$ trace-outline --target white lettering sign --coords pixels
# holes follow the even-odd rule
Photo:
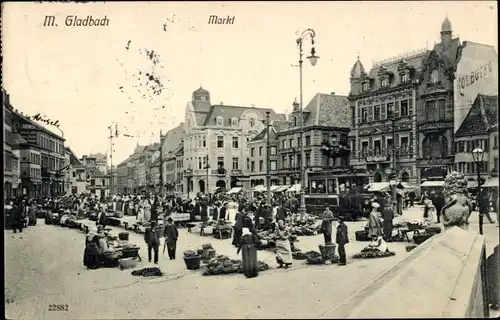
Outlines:
[[[493,64],[491,60],[483,65],[480,66],[476,69],[472,71],[458,77],[457,86],[457,91],[461,96],[465,96],[464,90],[468,87],[476,82],[480,81],[484,78],[488,78],[493,70]]]

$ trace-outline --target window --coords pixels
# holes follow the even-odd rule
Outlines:
[[[458,144],[458,152],[465,152],[465,142],[463,141],[459,141]]]
[[[259,162],[259,172],[263,172],[264,170],[264,162],[265,161],[261,160]]]
[[[435,69],[431,72],[430,79],[430,83],[435,84],[439,82],[439,71],[436,69]]]
[[[234,127],[238,127],[238,119],[236,118],[232,118],[231,121],[231,126]]]
[[[408,154],[409,150],[409,138],[407,137],[401,137],[400,144],[400,146],[401,154],[406,155],[404,154]]]
[[[393,117],[394,115],[393,110],[394,112],[394,103],[392,102],[388,103],[387,104],[387,118],[389,119]]]
[[[310,146],[311,144],[311,136],[307,135],[306,137],[305,135],[305,144],[306,146]]]
[[[309,152],[307,153],[305,153],[305,157],[306,163],[305,162],[306,167],[310,167],[311,165],[311,156]]]
[[[408,100],[402,100],[400,103],[400,115],[401,117],[410,115],[409,114],[409,109],[408,104],[409,106]]]
[[[376,155],[380,155],[381,153],[381,141],[379,140],[375,140],[374,143],[374,154]]]
[[[288,168],[287,158],[284,154],[282,157],[282,164],[283,168]]]
[[[299,149],[302,145],[300,137],[298,138],[297,139],[297,147],[299,147]]]
[[[106,185],[105,180],[106,179],[101,179],[101,185],[104,186]]]
[[[251,155],[250,153],[251,157],[254,157],[254,154],[255,148],[251,148]]]
[[[91,181],[91,186],[95,186],[95,179],[91,179],[91,180],[90,183]]]
[[[426,101],[425,114],[426,121],[432,122],[430,121],[435,121],[439,118],[437,118],[436,101],[432,100],[433,101]]]
[[[493,139],[493,149],[498,149],[498,136],[494,136]]]
[[[494,158],[494,167],[491,169],[495,172],[498,172],[499,170],[499,163],[498,159],[499,160],[498,158]]]
[[[380,106],[374,106],[374,120],[376,121],[380,120]]]
[[[250,160],[248,157],[246,160],[246,169],[249,170],[250,170]]]
[[[253,161],[251,161],[251,172],[255,172],[255,162]]]
[[[362,123],[367,123],[368,121],[368,110],[366,107],[361,109],[362,117]]]
[[[292,168],[296,167],[295,166],[294,156],[293,155],[289,155],[289,166]]]
[[[217,136],[217,148],[223,148],[224,146],[224,137],[222,136]]]
[[[273,155],[277,155],[277,147],[273,146],[271,146],[270,149],[270,154]]]
[[[444,100],[439,100],[438,103],[438,114],[439,120],[445,120],[446,106],[446,101]]]
[[[250,118],[249,122],[251,127],[253,127],[255,124],[255,119],[254,118]]]
[[[76,172],[73,171],[72,173],[72,177],[75,178],[76,178]]]
[[[292,137],[290,140],[289,138],[289,144],[290,148],[293,148],[294,146],[294,142],[293,144],[294,140]]]
[[[273,170],[277,170],[277,161],[275,160],[271,160],[270,163],[270,170],[275,171]]]
[[[206,147],[206,138],[204,135],[202,138],[202,147]]]
[[[389,86],[389,80],[386,76],[386,78],[383,78],[381,81],[381,87],[385,87],[384,88]]]
[[[367,155],[368,151],[368,141],[363,141],[362,144],[361,148],[362,156],[365,157]]]
[[[405,83],[409,82],[410,79],[409,74],[410,73],[406,72],[402,74],[401,75],[401,83]]]
[[[282,148],[285,149],[287,148],[287,142],[288,141],[284,140],[282,142]]]
[[[217,164],[218,168],[223,168],[224,166],[224,157],[218,157],[217,160]]]
[[[239,158],[235,157],[233,157],[232,160],[232,169],[235,170],[239,170]]]
[[[201,157],[197,157],[198,159],[198,169],[203,169],[203,158]]]
[[[300,167],[301,165],[301,156],[299,153],[296,158],[296,162],[294,163],[296,163],[296,167]]]
[[[232,137],[232,148],[236,148],[235,149],[239,148],[239,137]]]
[[[259,156],[262,156],[263,154],[263,146],[260,146],[259,149]]]
[[[364,82],[362,86],[362,91],[369,91],[370,89],[370,83],[368,82]]]
[[[223,119],[222,117],[218,117],[217,116],[216,121],[217,126],[223,126]]]

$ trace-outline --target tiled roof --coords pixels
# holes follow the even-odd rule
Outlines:
[[[267,128],[265,128],[256,136],[250,141],[252,142],[266,140],[267,138]],[[274,126],[271,126],[270,135],[270,140],[277,140],[276,129]]]
[[[205,126],[210,125],[216,126],[216,117],[223,117],[224,121],[224,126],[231,126],[231,119],[234,118],[240,119],[244,112],[251,110],[255,111],[259,113],[264,120],[266,116],[265,112],[270,110],[270,120],[279,120],[283,119],[284,115],[278,115],[274,110],[267,108],[261,108],[240,106],[218,105],[212,105],[204,123]]]
[[[398,68],[399,64],[403,61],[410,67],[414,68],[415,72],[414,75],[415,79],[420,77],[420,72],[422,67],[422,63],[429,53],[430,51],[428,50],[423,52],[403,59],[395,60],[392,62],[375,66],[370,71],[368,75],[370,78],[378,80],[379,76],[378,73],[383,66],[386,70],[396,76],[398,75]],[[372,81],[370,88],[370,91],[375,91],[381,88],[380,85],[380,81]],[[393,88],[398,86],[400,84],[398,80],[392,80],[389,85],[389,88]]]
[[[459,59],[459,49],[461,45],[460,42],[459,38],[454,38],[456,39],[452,39],[450,45],[447,47],[443,46],[445,45],[441,43],[436,43],[433,49],[446,63],[446,67],[456,67],[456,65]]]
[[[73,165],[82,165],[81,161],[78,158],[75,154],[70,148],[71,147],[65,147],[66,151],[70,154],[70,164]]]
[[[181,142],[183,138],[184,130],[184,124],[182,123],[177,126],[177,127],[173,128],[166,133],[163,145],[162,147],[164,156],[176,149],[177,147]]]
[[[457,136],[483,133],[491,128],[498,123],[498,96],[488,96],[479,94],[476,98],[468,114],[455,134]]]
[[[317,93],[308,105],[304,109],[305,117],[304,126],[326,126],[344,128],[349,128],[350,124],[350,111],[349,102],[346,96],[335,95],[329,94]]]
[[[107,175],[102,172],[96,167],[87,167],[87,174],[91,175],[91,177],[95,177],[98,178],[103,177],[107,177]]]
[[[361,75],[365,73],[365,70],[363,65],[359,59],[359,56],[357,60],[351,70],[351,78],[357,78],[361,77]]]

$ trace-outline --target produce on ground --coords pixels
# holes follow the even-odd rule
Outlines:
[[[300,251],[295,251],[297,252],[292,252],[292,258],[296,260],[305,260],[307,259],[307,255],[304,253]]]
[[[153,276],[162,276],[163,274],[159,268],[155,267],[149,267],[145,268],[132,271],[131,274],[135,276],[142,276],[146,277]]]
[[[238,273],[243,273],[243,266],[241,260],[231,259],[228,256],[220,255],[215,258],[211,259],[203,273],[204,276],[213,275],[231,274]],[[264,271],[269,269],[269,265],[261,261],[258,261],[257,264],[258,271]]]
[[[375,248],[363,248],[360,253],[353,255],[354,260],[355,259],[364,259],[381,258],[386,257],[393,256],[396,254],[393,252],[389,251],[383,252]]]
[[[416,248],[418,245],[414,244],[410,244],[408,245],[407,245],[405,249],[406,249],[407,252],[409,252]]]

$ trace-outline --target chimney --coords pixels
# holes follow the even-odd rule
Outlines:
[[[331,92],[331,95],[335,95],[335,92]]]
[[[223,102],[220,102],[221,107],[223,104]]]

